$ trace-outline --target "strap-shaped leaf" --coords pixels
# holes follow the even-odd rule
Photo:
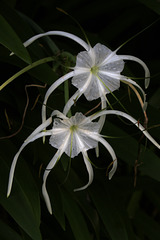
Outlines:
[[[9,239],[16,240],[22,240],[22,239],[19,234],[15,231],[9,226],[0,220],[0,239],[3,240],[11,240]]]
[[[106,229],[110,236],[110,239],[115,240],[129,240],[127,231],[124,220],[122,214],[119,209],[118,210],[115,206],[115,202],[112,199],[108,191],[103,187],[99,185],[92,185],[90,188],[91,197],[103,222]]]
[[[23,44],[20,39],[17,35],[13,29],[1,14],[0,17],[0,43],[10,50],[10,51],[15,53],[15,55],[16,55],[24,61],[29,64],[31,63],[31,59],[26,49],[23,45]]]
[[[86,222],[79,207],[74,200],[71,195],[70,195],[65,191],[63,191],[64,209],[66,215],[69,222],[75,238],[76,240],[80,240],[84,239],[86,240],[90,240],[92,239],[86,224]]]

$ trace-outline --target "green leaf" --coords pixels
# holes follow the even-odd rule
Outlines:
[[[50,179],[47,184],[48,188],[48,190],[49,194],[52,207],[53,213],[55,217],[61,226],[64,231],[65,229],[65,224],[64,211],[62,195],[59,187],[57,184],[55,179],[51,179],[51,176]]]
[[[39,24],[37,24],[31,19],[22,13],[20,13],[20,16],[30,25],[33,30],[34,28],[35,33],[37,34],[42,33],[44,32],[42,28],[39,28],[41,27],[37,25]],[[58,47],[56,45],[51,39],[51,38],[47,36],[44,38],[42,38],[42,41],[46,42],[46,43],[49,47],[54,55],[58,53],[59,51]]]
[[[147,214],[142,211],[138,211],[135,220],[134,218],[134,223],[137,229],[139,229],[139,230],[143,235],[143,236],[147,237],[148,240],[159,240],[160,236],[160,228],[158,222],[157,222],[152,218],[147,215]]]
[[[93,208],[93,207],[90,203],[90,202],[85,199],[87,199],[87,195],[86,191],[81,191],[83,192],[77,192],[76,195],[77,199],[76,199],[81,208],[86,216],[89,220],[94,230],[96,235],[96,239],[98,240],[99,238],[99,233],[100,229],[99,222],[99,217],[95,208]]]
[[[0,239],[3,240],[12,240],[10,239],[15,240],[22,240],[22,239],[18,233],[16,232],[10,227],[6,224],[0,220]]]
[[[112,199],[110,194],[109,191],[104,188],[99,184],[98,185],[94,185],[92,184],[91,188],[90,186],[90,191],[91,197],[104,224],[106,229],[110,236],[112,240],[128,240],[128,236],[124,221],[123,220],[122,212],[119,211],[115,206],[113,199]]]
[[[87,227],[86,221],[85,220],[83,216],[81,211],[80,211],[79,207],[74,200],[70,194],[64,190],[63,192],[63,196],[64,210],[71,227],[72,230],[76,240],[80,240],[84,239],[87,240],[91,240],[91,236]]]
[[[13,52],[20,58],[27,63],[31,64],[31,60],[29,55],[26,49],[23,45],[21,41],[15,32],[2,15],[0,15],[0,43],[6,47],[12,52]]]
[[[8,160],[13,158],[12,154],[17,152],[13,144],[12,146],[10,139],[6,141],[1,141],[1,145],[0,168],[0,180],[1,184],[0,193],[0,203],[3,207],[12,217],[23,230],[34,240],[41,240],[41,234],[39,229],[40,221],[40,205],[39,194],[33,178],[27,166],[24,161],[19,161],[16,170],[13,183],[13,187],[10,195],[7,199],[6,195],[8,179],[10,164]],[[11,150],[7,152],[6,148]]]

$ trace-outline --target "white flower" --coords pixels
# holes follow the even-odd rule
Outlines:
[[[46,181],[49,174],[51,170],[55,165],[58,161],[64,152],[70,157],[73,158],[81,152],[89,175],[89,179],[88,183],[84,186],[75,190],[75,191],[82,190],[86,188],[90,185],[93,180],[93,169],[87,154],[88,150],[96,147],[99,142],[103,144],[111,155],[113,161],[112,163],[112,167],[109,173],[109,179],[111,179],[115,172],[117,167],[117,161],[116,156],[114,151],[110,145],[99,133],[99,128],[100,126],[98,122],[92,122],[97,118],[109,114],[113,114],[124,117],[129,120],[139,128],[144,134],[156,147],[160,148],[160,146],[150,135],[144,128],[141,124],[138,124],[136,120],[127,114],[120,111],[108,110],[104,111],[100,111],[99,113],[94,114],[89,117],[85,117],[82,113],[77,113],[70,118],[67,117],[63,114],[58,111],[53,111],[52,116],[34,130],[33,132],[26,140],[22,145],[13,160],[10,171],[9,178],[7,196],[9,196],[11,191],[14,173],[16,164],[19,156],[24,147],[29,143],[34,141],[39,138],[45,136],[50,136],[49,142],[54,148],[58,149],[46,168],[43,176],[43,180],[42,191],[48,210],[52,215],[52,210],[50,201],[49,196],[46,189]],[[53,126],[51,130],[42,130],[47,127],[51,124],[53,115],[58,117],[54,119]]]
[[[147,66],[143,61],[136,57],[127,55],[117,55],[117,51],[118,51],[120,47],[113,51],[108,48],[100,43],[96,44],[93,48],[88,44],[84,41],[78,37],[72,34],[66,32],[60,31],[51,31],[39,34],[34,36],[25,42],[24,45],[26,47],[36,40],[44,36],[55,35],[66,37],[72,39],[83,47],[85,51],[79,53],[77,57],[76,64],[72,72],[65,75],[52,84],[46,93],[42,109],[42,122],[46,121],[46,107],[47,101],[51,93],[62,83],[72,77],[72,84],[79,89],[76,92],[69,100],[64,108],[63,113],[66,115],[69,110],[76,100],[83,94],[90,101],[96,99],[100,97],[102,103],[101,107],[102,109],[106,108],[106,94],[111,93],[116,90],[120,87],[120,81],[131,84],[139,88],[142,93],[144,97],[144,110],[146,107],[146,100],[144,91],[142,89],[136,82],[121,74],[124,68],[124,60],[129,60],[134,61],[140,64],[144,68],[145,74],[145,87],[147,88],[149,84],[150,77],[150,73]],[[104,122],[104,117],[100,119],[101,125],[101,129]]]

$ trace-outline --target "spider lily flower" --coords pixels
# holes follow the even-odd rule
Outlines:
[[[15,156],[12,163],[10,171],[9,178],[7,196],[9,196],[11,191],[13,180],[14,173],[17,161],[20,154],[24,147],[31,142],[35,141],[35,140],[44,136],[50,136],[49,142],[54,148],[58,149],[46,168],[43,178],[42,192],[48,209],[52,215],[52,210],[48,194],[46,188],[46,182],[48,175],[52,169],[58,161],[64,152],[70,157],[73,158],[81,152],[89,175],[89,179],[88,183],[84,186],[74,190],[77,191],[82,190],[86,188],[90,185],[93,180],[93,171],[92,166],[88,157],[87,150],[97,147],[98,142],[101,142],[106,148],[109,152],[113,160],[112,170],[109,173],[109,178],[110,180],[116,170],[117,164],[116,156],[113,149],[106,140],[102,138],[99,134],[99,122],[91,122],[89,118],[85,117],[82,113],[76,113],[74,117],[69,118],[64,115],[58,111],[53,111],[52,116],[34,130],[32,134],[26,139]],[[53,128],[50,130],[43,130],[51,124],[52,118],[55,114],[58,117],[54,119]]]
[[[69,100],[64,108],[63,113],[66,115],[69,110],[76,100],[83,94],[84,94],[87,100],[91,101],[100,97],[102,102],[102,109],[106,107],[106,101],[104,101],[106,94],[111,93],[116,90],[120,88],[120,81],[131,84],[137,87],[142,93],[144,97],[144,110],[146,107],[146,97],[144,92],[140,86],[136,82],[120,73],[123,71],[125,65],[124,60],[128,60],[136,62],[140,64],[143,68],[145,72],[145,87],[147,88],[149,84],[150,78],[150,73],[148,68],[144,62],[138,58],[133,56],[127,55],[117,55],[117,51],[119,50],[121,46],[114,51],[112,51],[107,47],[99,43],[92,48],[89,44],[73,34],[61,31],[51,31],[39,34],[32,37],[25,42],[23,46],[27,47],[36,40],[42,37],[47,36],[54,35],[66,37],[71,39],[81,45],[85,50],[81,52],[77,55],[76,65],[71,72],[65,75],[52,84],[46,93],[42,110],[42,122],[46,121],[46,107],[47,101],[51,93],[62,83],[72,77],[72,84],[79,89],[76,92]],[[101,128],[102,128],[104,121],[104,116],[101,121]]]
[[[50,136],[49,142],[54,148],[58,149],[46,168],[43,176],[43,180],[42,191],[46,205],[50,213],[52,214],[52,210],[50,201],[46,186],[47,177],[52,169],[61,157],[63,153],[66,153],[69,157],[73,158],[81,152],[88,172],[89,178],[88,183],[84,186],[73,191],[77,191],[85,189],[92,183],[93,179],[93,171],[92,166],[88,157],[87,150],[97,147],[99,141],[107,149],[111,156],[112,160],[112,167],[109,173],[109,179],[111,179],[115,172],[117,167],[117,159],[115,153],[113,149],[107,141],[99,133],[99,128],[100,126],[98,122],[94,122],[92,121],[104,115],[112,114],[116,115],[121,116],[127,119],[137,126],[143,133],[154,145],[160,149],[160,145],[156,142],[141,124],[137,123],[137,120],[133,118],[129,115],[123,112],[119,111],[111,110],[107,110],[101,111],[88,117],[85,116],[81,113],[77,113],[73,116],[69,118],[63,114],[56,110],[52,114],[52,116],[36,128],[30,136],[26,140],[22,145],[13,160],[10,171],[9,178],[7,196],[9,196],[11,191],[16,164],[19,156],[21,152],[27,144],[34,141],[39,138],[45,136]],[[53,127],[49,130],[42,130],[49,126],[52,122],[52,117],[57,116],[54,118]]]

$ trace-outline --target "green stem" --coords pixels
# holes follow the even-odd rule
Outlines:
[[[15,74],[6,81],[0,86],[0,91],[15,79],[24,73],[35,67],[47,62],[52,61],[53,61],[53,57],[48,57],[41,59],[27,66]]]

